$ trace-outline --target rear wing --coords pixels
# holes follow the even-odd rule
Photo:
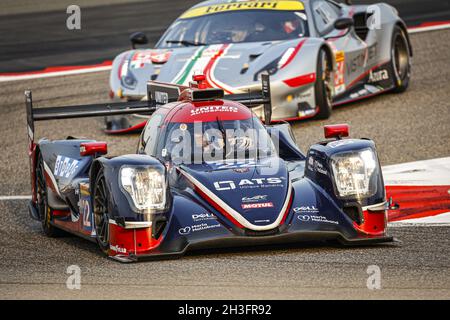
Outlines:
[[[149,105],[156,107],[169,103],[178,101],[184,90],[191,88],[189,99],[193,101],[205,101],[217,99],[224,99],[238,102],[250,108],[258,107],[262,105],[264,109],[264,119],[266,124],[270,124],[272,115],[270,80],[270,76],[264,73],[261,77],[261,90],[257,92],[224,95],[224,90],[212,88],[206,89],[198,89],[197,84],[193,84],[189,87],[172,84],[163,83],[155,81],[149,81],[147,88],[147,96],[149,101]]]
[[[160,106],[172,102],[179,101],[185,89],[189,89],[189,87],[175,85],[153,81],[149,81],[147,90],[148,97],[148,101],[123,102],[99,104],[36,108],[33,106],[32,91],[25,91],[28,134],[31,143],[34,141],[35,122],[39,121],[94,117],[112,116],[132,114],[152,114]],[[223,99],[235,101],[245,105],[250,108],[264,105],[265,124],[269,124],[271,120],[272,111],[270,89],[270,80],[268,75],[262,75],[262,88],[260,92],[245,94],[236,94],[224,96],[223,90],[219,89],[200,89],[190,86],[190,98],[194,101],[205,101],[217,99]]]

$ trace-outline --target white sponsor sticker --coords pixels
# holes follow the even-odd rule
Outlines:
[[[78,160],[63,156],[59,155],[58,155],[55,163],[54,174],[56,176],[64,178],[70,178],[75,172],[78,167],[79,163],[79,161]]]

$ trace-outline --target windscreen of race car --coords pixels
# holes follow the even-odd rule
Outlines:
[[[230,43],[241,43],[267,41],[280,41],[294,39],[308,36],[308,30],[305,13],[301,11],[265,10],[244,10],[240,11],[231,11],[205,15],[191,18],[183,18],[183,16],[172,25],[158,43],[156,48],[170,48],[194,45],[206,45]]]

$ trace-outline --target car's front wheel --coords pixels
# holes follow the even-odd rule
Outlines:
[[[331,116],[332,106],[332,65],[329,56],[323,47],[319,52],[317,62],[317,64],[315,90],[316,105],[318,106],[319,110],[315,118],[322,119],[327,119]]]
[[[391,62],[395,77],[394,82],[395,87],[393,91],[396,93],[404,92],[408,88],[409,84],[411,68],[410,57],[410,50],[407,37],[404,30],[397,26],[396,25],[393,32],[391,52]]]
[[[96,235],[96,239],[99,246],[102,252],[107,255],[109,250],[110,244],[110,236],[109,221],[108,204],[109,194],[106,185],[106,181],[102,172],[100,172],[97,177],[95,182],[94,189],[94,197],[93,201],[94,209],[94,218]]]

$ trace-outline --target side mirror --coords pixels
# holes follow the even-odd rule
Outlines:
[[[334,26],[335,29],[340,30],[344,30],[349,28],[353,26],[354,25],[354,21],[352,20],[354,19],[342,17],[344,18],[339,18],[335,21]]]
[[[144,33],[142,32],[136,32],[130,35],[130,39],[132,46],[133,49],[135,49],[136,45],[141,45],[148,44],[148,39]]]

